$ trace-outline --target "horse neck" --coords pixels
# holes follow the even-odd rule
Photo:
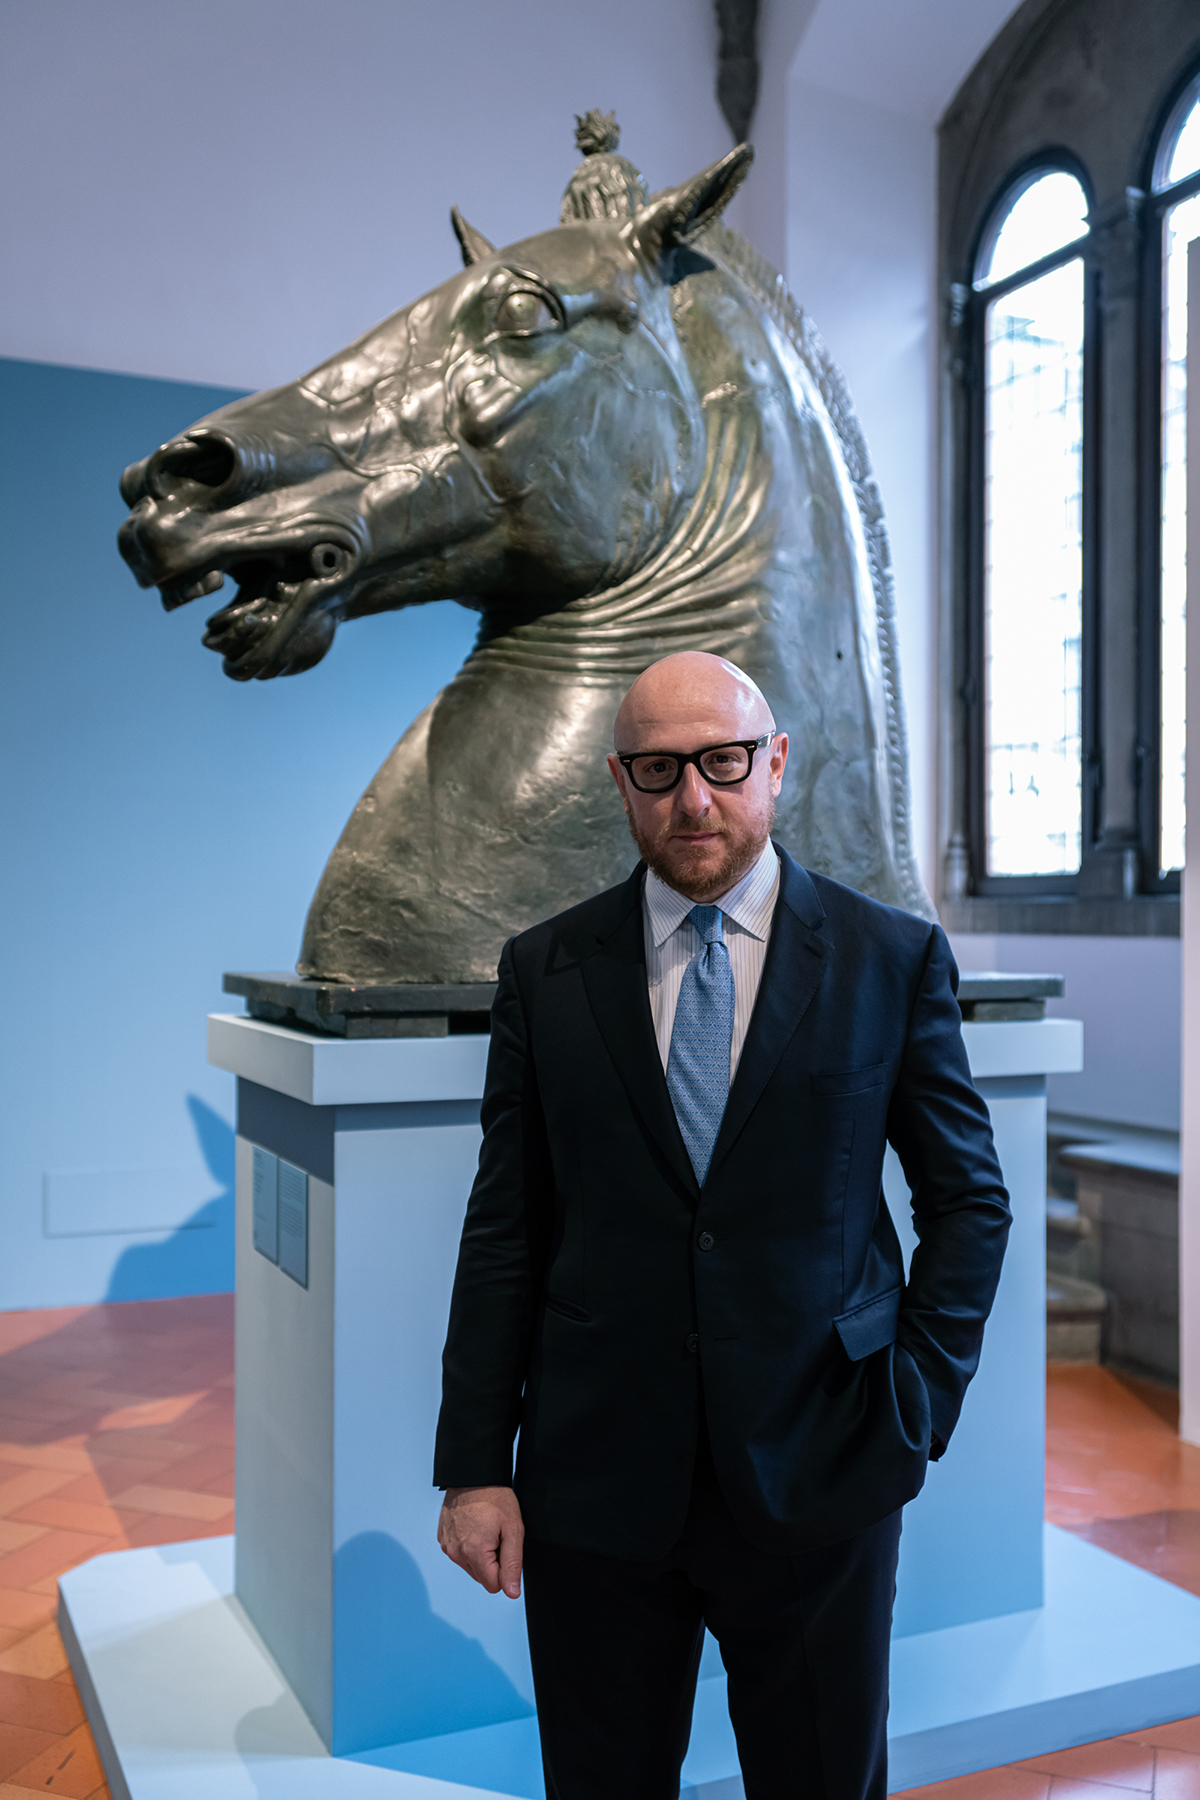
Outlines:
[[[531,620],[490,628],[486,614],[480,642],[462,669],[465,675],[496,665],[625,685],[657,658],[680,650],[702,650],[731,657],[762,627],[762,597],[775,554],[779,517],[770,503],[772,469],[757,422],[745,404],[710,408],[705,468],[697,491],[665,543],[648,561],[620,581]]]

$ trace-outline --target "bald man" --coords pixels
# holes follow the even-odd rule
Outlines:
[[[901,1513],[953,1432],[998,1280],[1010,1216],[985,1109],[970,1080],[955,997],[957,974],[942,930],[801,868],[769,835],[789,749],[759,689],[729,661],[689,652],[656,663],[635,682],[618,713],[610,765],[641,860],[627,882],[509,941],[501,959],[482,1119],[485,1133],[453,1290],[435,1465],[442,1549],[488,1590],[518,1597],[522,1579],[549,1800],[677,1800],[705,1626],[720,1645],[747,1800],[883,1800],[886,1790],[887,1662]],[[888,1141],[903,1162],[919,1242],[908,1277],[880,1183]]]

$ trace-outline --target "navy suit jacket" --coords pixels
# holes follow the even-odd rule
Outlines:
[[[651,1560],[672,1547],[686,1516],[702,1405],[720,1485],[741,1528],[761,1547],[790,1553],[841,1539],[887,1516],[921,1489],[932,1435],[948,1443],[977,1360],[1011,1219],[986,1110],[970,1079],[955,994],[958,975],[942,929],[803,869],[781,850],[782,877],[761,985],[706,1181],[698,1188],[674,1115],[653,1030],[645,970],[641,865],[626,883],[510,940],[501,959],[482,1117],[485,1138],[465,1220],[451,1307],[435,1462],[437,1486],[515,1485],[531,1535],[600,1554]],[[880,1188],[887,1141],[905,1167],[919,1240],[906,1286],[898,1238]]]

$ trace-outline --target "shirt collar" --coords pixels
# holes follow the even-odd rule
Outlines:
[[[769,936],[780,876],[780,862],[769,839],[761,855],[736,885],[715,902],[724,917],[755,937],[764,940]],[[657,950],[686,919],[696,902],[667,885],[653,871],[647,870],[644,888],[644,902],[654,945]]]

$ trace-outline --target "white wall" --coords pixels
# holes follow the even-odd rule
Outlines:
[[[573,114],[594,106],[617,110],[626,150],[656,188],[688,176],[729,149],[729,134],[715,102],[716,23],[708,0],[612,0],[601,10],[583,0],[439,0],[104,0],[7,0],[0,12],[4,105],[0,112],[1,355],[252,388],[286,382],[459,267],[447,215],[452,201],[500,245],[556,224],[562,191],[576,162]]]
[[[1196,1129],[1200,1120],[1200,859],[1195,828],[1188,836],[1182,887],[1183,935],[1183,1025],[1181,1035],[1183,1126],[1181,1136],[1180,1225],[1180,1292],[1181,1436],[1192,1445],[1200,1445],[1200,1130]],[[1200,463],[1199,454],[1189,459],[1187,485],[1188,534],[1187,685],[1185,700],[1188,718],[1200,718],[1200,611],[1197,572],[1200,567]],[[1188,363],[1193,370],[1200,369],[1200,239],[1191,242],[1188,253]],[[1185,805],[1193,823],[1200,815],[1200,765],[1194,756],[1185,769]],[[1190,444],[1200,443],[1200,381],[1189,382],[1187,401],[1187,433]]]
[[[779,262],[792,290],[814,320],[845,375],[866,436],[886,511],[894,561],[902,683],[908,721],[916,850],[928,888],[935,892],[936,588],[934,556],[936,319],[936,124],[964,77],[1017,6],[1009,0],[767,0],[763,28],[764,85],[756,131],[768,165],[752,176],[744,228]]]
[[[600,16],[589,0],[444,0],[437,6],[394,0],[192,0],[187,6],[152,0],[10,0],[0,11],[0,62],[6,73],[0,156],[10,175],[0,191],[0,355],[252,387],[286,380],[455,269],[457,253],[446,218],[453,200],[497,243],[549,226],[575,161],[572,114],[595,104],[618,111],[626,149],[655,186],[682,177],[725,151],[730,137],[714,100],[715,28],[710,0],[613,0]],[[783,271],[843,368],[866,433],[888,517],[894,555],[903,687],[908,713],[917,855],[934,888],[936,691],[934,521],[936,118],[1015,6],[1000,0],[763,0],[757,167],[730,217]],[[1048,963],[1071,968],[1071,1003],[1082,1012],[1113,986],[1132,997],[1154,979],[1133,1061],[1155,1076],[1135,1109],[1120,1078],[1097,1070],[1094,1096],[1115,1095],[1123,1119],[1166,1110],[1177,1087],[1157,1024],[1179,990],[1173,949],[1111,940],[1053,941]],[[1089,1058],[1111,1039],[1096,1019],[1089,1035]],[[1030,939],[1006,950],[1028,964]]]
[[[1047,1003],[1051,1016],[1081,1018],[1084,1024],[1084,1072],[1048,1078],[1048,1099],[1051,1110],[1114,1124],[1175,1131],[1180,1125],[1180,940],[1167,938],[1129,938],[1052,935],[1038,936],[955,934],[950,941],[961,970],[1062,974],[1067,988],[1062,999]]]
[[[457,259],[446,216],[453,200],[498,244],[551,225],[574,163],[573,114],[595,104],[618,111],[625,149],[657,187],[702,167],[730,144],[714,95],[716,33],[711,0],[612,0],[600,16],[590,1],[444,0],[437,7],[401,0],[195,0],[185,7],[152,0],[10,0],[0,12],[0,61],[6,72],[0,160],[12,174],[0,194],[0,355],[256,388],[288,380],[453,271]],[[934,886],[935,654],[932,557],[935,165],[936,117],[1014,6],[1008,0],[764,0],[757,168],[730,217],[781,268],[843,367],[865,428],[886,506],[895,562],[902,675],[909,723],[917,852],[929,886]]]
[[[1016,7],[1004,0],[766,0],[763,43],[764,87],[755,129],[761,152],[739,223],[780,266],[843,369],[866,435],[885,506],[893,549],[903,688],[908,719],[916,847],[928,887],[935,892],[939,861],[935,806],[937,707],[935,512],[937,307],[936,268],[936,124],[963,79]],[[1050,1010],[1085,1019],[1085,1073],[1052,1082],[1051,1106],[1098,1119],[1174,1130],[1179,1124],[1179,943],[1171,940],[1004,937],[959,941],[963,965],[1065,973],[1068,994]]]
[[[576,154],[573,113],[615,107],[630,151],[656,186],[687,177],[730,146],[714,97],[715,26],[706,0],[612,0],[607,7],[485,0],[7,0],[1,9],[0,359],[0,395],[0,527],[10,548],[0,702],[0,838],[9,859],[0,909],[10,977],[37,1000],[0,1048],[0,1087],[8,1129],[0,1134],[0,1306],[71,1304],[229,1286],[231,1079],[204,1065],[203,1014],[222,1005],[222,969],[289,966],[319,869],[372,769],[467,652],[476,620],[452,604],[355,624],[304,682],[229,683],[199,643],[205,607],[163,617],[155,596],[140,594],[116,552],[121,467],[231,396],[186,381],[252,388],[290,379],[461,266],[447,216],[454,200],[498,243],[553,226]],[[153,1208],[128,1205],[151,1182]]]
[[[788,148],[787,261],[789,283],[811,313],[846,378],[863,426],[885,509],[894,565],[902,688],[907,714],[914,815],[914,841],[927,889],[936,892],[933,790],[936,742],[933,529],[933,359],[937,351],[933,304],[936,144],[932,124],[811,85],[802,79],[803,46],[790,85]]]

